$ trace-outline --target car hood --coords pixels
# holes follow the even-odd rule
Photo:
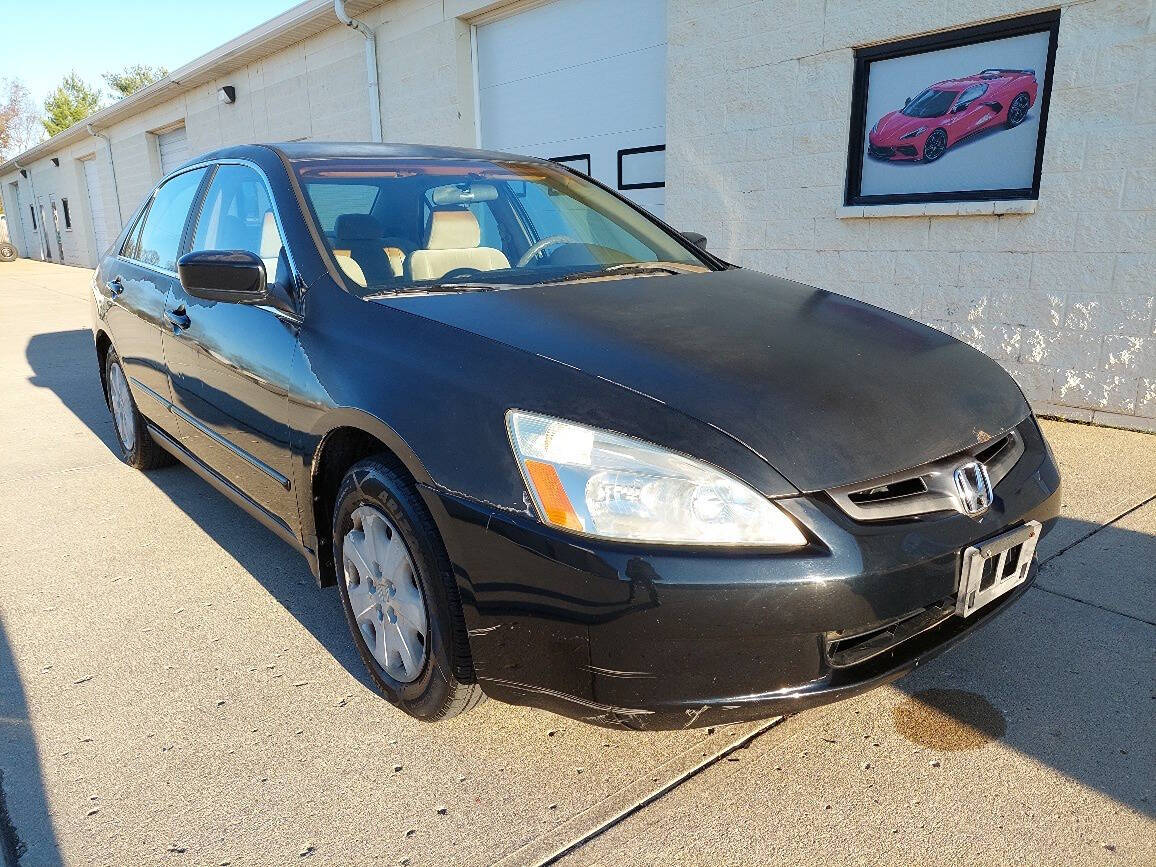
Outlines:
[[[872,137],[876,141],[897,142],[900,137],[921,127],[932,128],[937,122],[937,118],[926,118],[910,117],[897,111],[892,111],[879,120]]]
[[[589,281],[495,291],[394,297],[382,302],[578,369],[643,394],[725,432],[757,453],[800,490],[812,491],[878,477],[960,451],[1016,426],[1030,411],[1016,384],[996,362],[952,337],[911,320],[837,294],[743,269],[698,274]]]

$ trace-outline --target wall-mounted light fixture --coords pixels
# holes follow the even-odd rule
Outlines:
[[[225,104],[232,104],[235,102],[236,92],[234,86],[224,86],[218,89],[218,101]]]
[[[21,176],[26,179],[28,178],[28,173],[27,169],[21,169],[20,172]]]
[[[55,167],[59,167],[60,163],[60,161],[58,157],[53,157],[51,160],[53,164]]]

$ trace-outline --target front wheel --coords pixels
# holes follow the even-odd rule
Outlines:
[[[110,348],[106,355],[104,376],[106,399],[113,418],[122,460],[129,465],[141,470],[158,468],[173,463],[174,459],[154,441],[133,399],[122,363],[115,351]]]
[[[484,696],[474,679],[468,641],[455,580],[437,528],[421,500],[406,479],[385,459],[371,458],[357,463],[346,475],[338,493],[333,522],[333,546],[337,579],[345,615],[358,651],[372,679],[385,698],[413,717],[432,722],[455,716],[476,706]]]
[[[937,129],[930,134],[925,142],[923,150],[923,161],[928,163],[933,162],[941,157],[947,148],[947,135],[945,131],[941,129]]]

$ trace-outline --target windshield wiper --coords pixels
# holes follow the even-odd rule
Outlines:
[[[627,272],[631,274],[658,274],[679,275],[687,272],[668,266],[642,262],[623,263],[596,270],[575,272],[546,282],[551,283],[560,283],[615,275]]]
[[[394,289],[385,289],[361,297],[369,299],[428,293],[463,292],[475,292],[496,291],[510,284],[484,283],[475,283],[450,281],[428,285],[399,287]]]

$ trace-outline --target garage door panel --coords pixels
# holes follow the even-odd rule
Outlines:
[[[484,26],[479,32],[487,35],[478,42],[479,65],[485,67],[488,83],[499,84],[609,58],[650,47],[666,46],[665,0],[559,0]]]
[[[166,175],[180,166],[189,159],[186,128],[182,126],[175,129],[157,135],[157,142],[162,170],[162,174]]]
[[[101,188],[97,163],[95,157],[85,161],[83,164],[89,208],[95,243],[94,260],[98,259],[111,244],[111,239],[108,232],[108,222],[104,202],[103,192]]]
[[[665,61],[665,47],[659,47],[610,59],[589,68],[587,75],[575,74],[575,70],[562,70],[485,89],[479,94],[483,122],[483,134],[488,146],[502,148],[577,137],[591,130],[592,122],[606,132],[664,126],[664,101],[649,98],[649,94],[621,87],[619,82],[652,80],[662,75]]]
[[[627,3],[604,0],[557,0],[477,28],[478,89],[481,141],[483,147],[549,158],[590,153],[590,174],[612,188],[616,188],[619,150],[665,145],[665,0],[637,0]],[[660,188],[625,191],[627,196],[661,214],[665,191]],[[651,158],[647,172],[662,171],[663,160]]]

